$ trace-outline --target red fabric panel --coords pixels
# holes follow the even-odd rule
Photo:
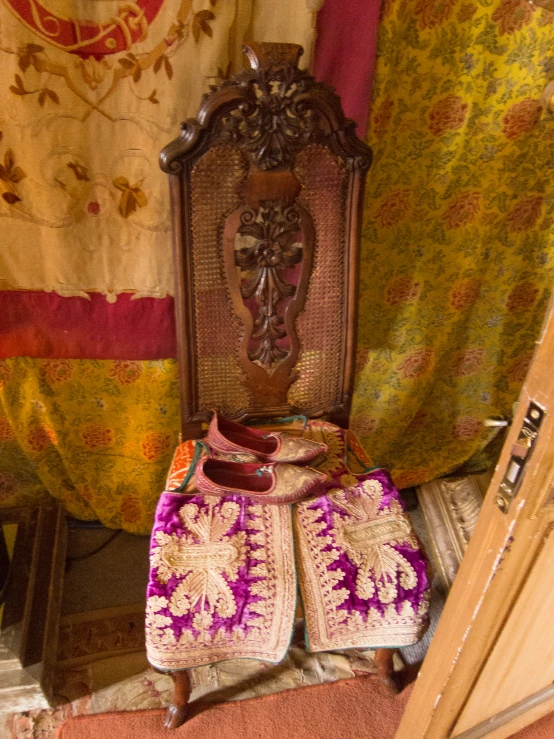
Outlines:
[[[345,114],[358,123],[357,136],[363,139],[366,133],[376,53],[377,33],[381,0],[325,0],[324,4],[317,16],[317,38],[313,66],[313,73],[316,78],[334,87],[341,97]]]
[[[79,297],[61,297],[56,294],[36,291],[0,291],[0,357],[25,356],[39,358],[116,359],[150,360],[176,357],[176,344],[173,297],[163,299],[145,298],[133,300],[129,294],[120,294],[115,303],[109,303],[101,294],[90,294],[90,300]]]

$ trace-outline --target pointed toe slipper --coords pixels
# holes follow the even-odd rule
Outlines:
[[[195,473],[195,485],[198,491],[206,495],[244,495],[259,503],[266,504],[291,504],[317,492],[318,486],[327,479],[327,475],[307,467],[299,467],[288,464],[270,464],[237,463],[205,456],[199,460]]]
[[[265,462],[299,464],[307,463],[328,450],[326,444],[280,432],[267,433],[226,419],[214,412],[209,428],[206,440],[215,455],[222,457],[231,457],[246,462],[261,461]]]

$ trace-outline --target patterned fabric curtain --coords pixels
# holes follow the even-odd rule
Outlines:
[[[424,482],[452,470],[481,448],[488,438],[482,422],[489,416],[509,416],[526,374],[551,289],[554,270],[553,212],[554,208],[554,120],[540,109],[541,92],[554,73],[553,35],[554,15],[521,0],[478,0],[386,0],[379,32],[377,68],[368,140],[375,152],[366,204],[361,277],[361,320],[359,338],[359,369],[354,406],[353,428],[379,463],[392,468],[398,487]]]
[[[5,0],[0,6],[0,137],[0,358],[0,505],[12,506],[33,502],[48,493],[63,501],[70,513],[82,519],[100,518],[106,525],[147,533],[178,435],[178,397],[175,350],[168,180],[158,167],[159,150],[177,135],[179,122],[196,114],[202,93],[244,64],[240,48],[244,40],[296,42],[305,48],[302,64],[309,65],[315,36],[316,0],[137,0],[128,3],[111,0]]]

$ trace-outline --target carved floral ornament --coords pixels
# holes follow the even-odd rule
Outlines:
[[[339,125],[351,131],[353,141],[357,141],[354,134],[355,124],[351,121],[345,121],[341,112],[338,117],[336,109],[340,110],[340,101],[334,90],[296,67],[285,65],[244,71],[222,85],[237,86],[243,91],[244,99],[218,122],[217,133],[221,140],[239,145],[249,152],[254,164],[263,170],[291,167],[295,156],[302,148],[311,143],[323,143]],[[355,145],[350,152],[348,143],[343,153],[350,155],[347,160],[347,167],[366,171],[370,165],[370,151],[357,151]]]
[[[289,353],[276,342],[287,337],[284,319],[279,309],[282,300],[295,294],[295,285],[287,282],[283,275],[284,270],[293,267],[302,260],[302,246],[297,241],[297,235],[300,229],[300,215],[294,206],[287,207],[278,202],[267,201],[257,210],[249,208],[242,213],[238,234],[250,238],[252,244],[235,250],[235,262],[247,279],[241,286],[241,294],[244,299],[254,298],[260,309],[254,320],[254,327],[250,338],[257,346],[249,352],[249,358],[269,371]]]
[[[355,136],[355,122],[344,118],[340,100],[332,88],[319,81],[297,66],[303,49],[295,44],[253,43],[244,47],[252,68],[238,73],[218,86],[213,86],[203,98],[198,120],[190,119],[183,124],[181,137],[164,149],[161,155],[161,168],[172,174],[182,173],[183,161],[180,157],[191,155],[208,130],[211,142],[237,144],[249,154],[254,165],[262,170],[291,168],[297,153],[311,143],[330,144],[332,149],[344,159],[348,170],[366,171],[371,163],[371,150]]]
[[[239,85],[248,89],[250,96],[249,100],[241,103],[236,109],[221,119],[219,126],[219,133],[221,138],[243,146],[251,155],[256,165],[265,170],[291,164],[293,155],[301,148],[317,138],[316,134],[320,124],[318,115],[315,110],[305,107],[299,99],[302,93],[316,84],[305,72],[293,67],[282,67],[258,73],[246,72],[236,78]]]

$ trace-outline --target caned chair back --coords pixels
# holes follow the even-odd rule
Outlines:
[[[347,426],[354,378],[360,222],[365,175],[371,161],[371,150],[355,136],[354,123],[344,118],[338,95],[297,66],[303,48],[292,44],[253,43],[244,49],[252,66],[204,95],[197,119],[185,121],[180,136],[161,152],[161,167],[170,175],[176,275],[176,315],[179,353],[183,438],[195,438],[214,407],[227,416],[240,420],[298,414],[314,417],[325,415],[340,425]]]

